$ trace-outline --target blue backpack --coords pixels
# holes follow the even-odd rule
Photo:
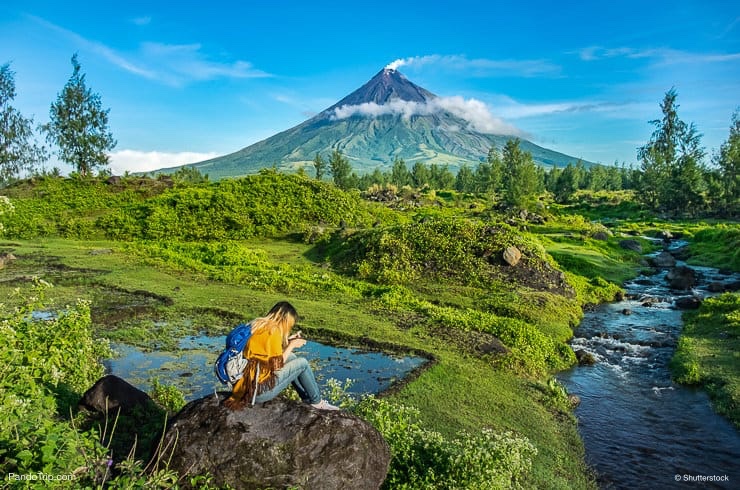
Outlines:
[[[225,343],[225,349],[218,357],[214,365],[215,374],[222,383],[231,386],[242,377],[244,368],[246,367],[247,361],[243,356],[243,352],[251,335],[251,324],[239,324],[227,335]]]

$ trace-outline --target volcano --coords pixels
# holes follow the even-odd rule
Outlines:
[[[409,166],[418,161],[428,164],[448,165],[453,172],[463,165],[475,166],[486,157],[491,147],[501,148],[515,134],[496,134],[495,130],[477,121],[471,121],[458,106],[466,103],[461,97],[449,98],[440,97],[408,80],[405,76],[395,69],[384,68],[364,85],[317,115],[294,127],[230,154],[190,165],[214,179],[250,174],[262,168],[275,166],[280,170],[295,171],[302,167],[309,167],[309,174],[313,171],[312,162],[317,152],[327,159],[335,148],[348,158],[354,169],[360,174],[371,172],[377,168],[383,171],[390,169],[395,159],[402,158]],[[546,166],[564,166],[579,159],[534,144],[520,137],[520,148],[531,153],[536,163]],[[165,173],[176,169],[162,169]]]

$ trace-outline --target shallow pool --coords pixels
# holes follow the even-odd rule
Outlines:
[[[210,394],[217,390],[228,390],[215,377],[213,364],[224,346],[225,337],[192,336],[181,339],[178,352],[147,351],[125,344],[112,344],[116,357],[104,361],[108,373],[121,377],[140,389],[149,393],[154,378],[163,384],[174,385],[184,393],[186,400],[193,400]],[[347,391],[354,395],[371,393],[376,394],[388,389],[391,385],[428,361],[421,357],[396,355],[379,352],[330,346],[309,340],[304,347],[295,351],[297,355],[305,356],[310,362],[320,386],[324,388],[328,380],[333,378],[343,383],[349,378],[353,382]]]

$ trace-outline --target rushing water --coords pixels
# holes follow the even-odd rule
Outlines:
[[[600,307],[586,314],[572,341],[573,349],[591,352],[597,361],[595,365],[575,368],[559,376],[569,392],[581,397],[581,403],[576,411],[588,461],[598,474],[600,486],[607,489],[628,488],[740,488],[740,434],[727,420],[713,412],[705,391],[673,384],[668,367],[682,326],[681,312],[673,306],[677,292],[668,289],[664,271],[654,276],[642,276],[625,285],[629,299]],[[721,275],[714,269],[695,267],[702,275],[701,283],[692,293],[707,296],[706,285],[713,281],[737,280],[738,276]],[[703,477],[714,477],[722,481],[701,481]]]
[[[124,344],[113,344],[114,351],[119,355],[104,362],[108,372],[123,378],[144,391],[150,391],[152,379],[158,379],[162,384],[175,385],[184,393],[187,400],[199,398],[227,388],[218,382],[214,373],[213,362],[224,347],[225,337],[196,336],[183,338],[180,343],[178,352],[153,351],[149,352]],[[394,355],[377,352],[329,346],[317,342],[309,341],[295,353],[306,357],[311,364],[320,386],[324,389],[327,380],[333,378],[343,384],[347,378],[353,381],[347,391],[352,394],[379,393],[389,388],[392,383],[403,378],[415,369],[423,365],[427,360],[420,357]]]

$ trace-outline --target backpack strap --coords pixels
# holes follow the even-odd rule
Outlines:
[[[257,362],[255,380],[255,387],[251,403],[252,406],[254,406],[257,394],[259,378],[260,368],[259,362]]]

